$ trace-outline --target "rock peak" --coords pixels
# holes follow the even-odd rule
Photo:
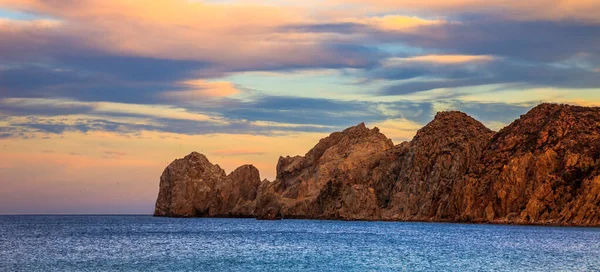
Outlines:
[[[533,116],[537,115],[544,116],[550,118],[554,116],[553,113],[563,112],[568,113],[574,113],[578,115],[583,112],[593,112],[600,113],[600,107],[589,107],[579,106],[567,104],[547,103],[543,103],[535,107],[528,112],[525,116]]]
[[[258,174],[259,172],[259,171],[254,165],[250,164],[246,164],[241,166],[240,166],[233,171],[232,170],[232,174],[236,173],[249,172],[254,172]]]
[[[364,122],[361,122],[360,124],[346,128],[340,133],[347,133],[345,134],[361,132],[366,132],[370,131],[366,126]]]
[[[458,111],[444,111],[442,112],[438,112],[433,120],[424,127],[418,131],[414,139],[418,141],[420,139],[424,137],[433,137],[437,139],[444,137],[450,137],[453,135],[466,135],[478,137],[484,135],[492,135],[493,131],[488,128],[480,122],[465,113]]]
[[[205,155],[195,151],[191,152],[188,156],[187,154],[186,158],[202,158],[207,159],[207,157]]]
[[[441,112],[437,112],[436,117],[435,115],[434,120],[447,119],[474,119],[465,113],[460,111],[439,111]]]

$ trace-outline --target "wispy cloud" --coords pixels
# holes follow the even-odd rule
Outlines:
[[[401,66],[402,64],[413,63],[425,63],[446,65],[459,64],[469,63],[476,62],[486,62],[494,60],[494,56],[480,55],[419,55],[421,56],[401,57],[387,59],[383,62],[383,66]]]
[[[220,81],[212,82],[199,79],[201,80],[187,80],[180,83],[185,90],[179,91],[170,92],[163,94],[167,98],[171,98],[184,101],[191,101],[201,99],[211,98],[218,97],[225,97],[233,95],[240,93],[240,91],[233,83]]]
[[[600,4],[594,0],[562,0],[554,1],[550,3],[545,0],[532,0],[528,1],[510,0],[449,0],[445,1],[427,0],[416,1],[406,0],[334,0],[334,2],[343,3],[354,3],[362,5],[371,10],[377,10],[382,11],[391,9],[414,13],[444,15],[448,16],[464,14],[484,14],[508,19],[529,20],[575,20],[593,23],[600,23],[600,19],[596,16],[600,11]]]

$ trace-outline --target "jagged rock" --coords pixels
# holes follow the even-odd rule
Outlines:
[[[156,204],[154,215],[178,217],[226,216],[247,217],[253,216],[255,208],[254,201],[256,197],[258,188],[261,182],[258,169],[251,165],[242,166],[237,169],[227,176],[224,170],[217,165],[213,165],[205,156],[196,152],[190,154],[182,159],[178,159],[171,163],[164,171],[160,179],[159,193]]]
[[[323,139],[303,157],[297,156],[292,158],[288,157],[284,158],[280,158],[277,168],[277,176],[278,186],[275,190],[287,198],[315,198],[326,183],[331,179],[334,172],[342,172],[360,167],[363,162],[369,159],[369,156],[391,148],[393,145],[392,141],[382,134],[375,128],[371,130],[367,128],[364,123],[358,125],[347,129],[341,132],[336,132]]]
[[[278,201],[280,206],[279,211],[281,217],[288,218],[309,218],[324,217],[316,202],[317,197],[321,195],[324,188],[330,181],[347,184],[352,184],[363,179],[368,173],[366,166],[373,156],[393,147],[392,141],[379,132],[379,128],[369,129],[362,123],[356,126],[351,127],[341,132],[334,133],[323,139],[303,157],[280,157],[277,167],[277,180],[271,184],[273,192],[281,197]],[[361,190],[349,192],[353,194],[365,193],[370,191]],[[364,216],[372,217],[377,216],[373,214]],[[366,198],[371,196],[359,196]],[[344,216],[343,212],[340,216]]]
[[[464,219],[476,221],[489,221],[505,223],[600,225],[600,185],[599,181],[600,159],[600,108],[592,108],[550,104],[541,104],[496,134],[480,159],[480,163],[474,166],[468,177],[466,192]]]
[[[188,217],[205,215],[213,198],[213,189],[215,185],[223,181],[226,177],[225,171],[218,166],[211,164],[205,156],[196,152],[194,152],[182,159],[178,159],[171,163],[164,171],[160,179],[160,186],[154,214],[158,216],[169,216]]]
[[[471,165],[477,163],[478,159],[494,133],[479,122],[462,112],[442,112],[437,114],[433,121],[420,130],[406,148],[403,156],[399,158],[398,173],[385,214],[386,219],[417,220],[453,220],[459,217],[460,213],[459,207],[455,205],[456,201],[463,193],[461,182]]]
[[[258,169],[251,165],[244,165],[239,167],[227,176],[227,178],[222,182],[216,185],[215,210],[213,214],[221,216],[250,217],[254,215],[255,205],[255,201],[261,181]]]
[[[381,220],[381,212],[377,200],[374,189],[360,184],[345,183],[342,181],[330,181],[325,186],[316,200],[316,218],[352,220]]]
[[[155,212],[156,216],[208,216],[255,217],[260,219],[309,218],[351,220],[404,220],[600,226],[600,109],[551,104],[542,104],[496,134],[463,112],[441,112],[410,141],[395,145],[376,128],[368,129],[363,123],[322,139],[305,156],[279,157],[276,181],[260,181],[258,170],[250,165],[242,166],[228,175],[217,165],[213,165],[201,154],[193,153],[172,163],[163,171]]]

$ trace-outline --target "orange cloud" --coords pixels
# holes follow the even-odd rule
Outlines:
[[[400,65],[406,63],[422,63],[441,64],[448,65],[468,63],[475,62],[485,62],[494,60],[494,56],[482,55],[421,55],[423,56],[418,56],[403,58],[395,58],[387,59],[384,63],[385,66],[395,66]]]
[[[410,32],[417,31],[421,27],[445,24],[449,22],[442,20],[428,20],[417,17],[404,16],[394,15],[385,15],[387,16],[375,17],[364,17],[349,19],[345,19],[340,21],[347,23],[357,23],[362,24],[369,25],[382,30],[387,31]]]
[[[87,47],[114,53],[146,57],[186,60],[198,60],[229,64],[239,68],[243,68],[266,63],[308,65],[318,60],[327,60],[336,61],[334,56],[329,56],[316,46],[314,36],[294,37],[292,43],[288,37],[298,35],[294,33],[278,33],[278,28],[286,25],[303,23],[308,20],[299,8],[244,4],[220,4],[181,0],[158,0],[154,1],[138,0],[121,1],[91,0],[60,2],[50,2],[38,0],[0,0],[0,5],[17,10],[31,11],[61,19],[61,30],[74,36]]]
[[[40,29],[38,30],[51,29],[56,28],[61,26],[61,22],[57,20],[43,19],[33,20],[29,21],[8,19],[4,18],[0,18],[0,29],[6,30],[10,30],[15,31],[21,30]]]
[[[316,16],[319,12],[295,5],[285,5],[277,6],[262,4],[246,4],[242,2],[222,4],[183,0],[158,0],[154,1],[136,0],[121,1],[109,0],[88,0],[61,2],[50,2],[39,0],[0,0],[0,5],[16,10],[29,11],[58,18],[52,27],[60,31],[60,35],[70,36],[84,47],[107,52],[113,54],[180,60],[196,60],[222,64],[242,70],[257,66],[273,65],[278,66],[291,65],[297,67],[312,66],[316,63],[331,63],[349,66],[358,66],[365,63],[365,56],[337,53],[324,47],[322,42],[328,40],[344,41],[362,33],[333,33],[296,31],[285,27],[293,25],[305,25],[336,22],[365,24],[384,31],[405,32],[414,32],[423,27],[448,23],[443,20],[431,20],[415,17],[392,15],[374,17],[348,13],[344,17]]]
[[[218,82],[202,80],[191,80],[180,83],[184,86],[190,90],[171,92],[164,94],[168,98],[174,98],[178,100],[186,100],[184,101],[194,100],[200,98],[210,98],[231,96],[240,92],[233,83],[229,82]]]

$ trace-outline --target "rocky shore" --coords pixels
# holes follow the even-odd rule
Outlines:
[[[280,157],[277,167],[277,175],[274,181],[260,180],[259,171],[252,165],[241,166],[228,175],[217,165],[213,165],[204,155],[194,152],[184,158],[175,160],[165,169],[160,179],[160,188],[154,215],[176,217],[249,217],[263,219],[298,218],[348,220],[375,220],[531,224],[580,226],[600,226],[600,108],[550,104],[541,104],[499,132],[492,131],[476,120],[461,112],[441,112],[410,141],[396,145],[376,128],[370,129],[362,124],[334,133],[323,139],[303,156]]]

